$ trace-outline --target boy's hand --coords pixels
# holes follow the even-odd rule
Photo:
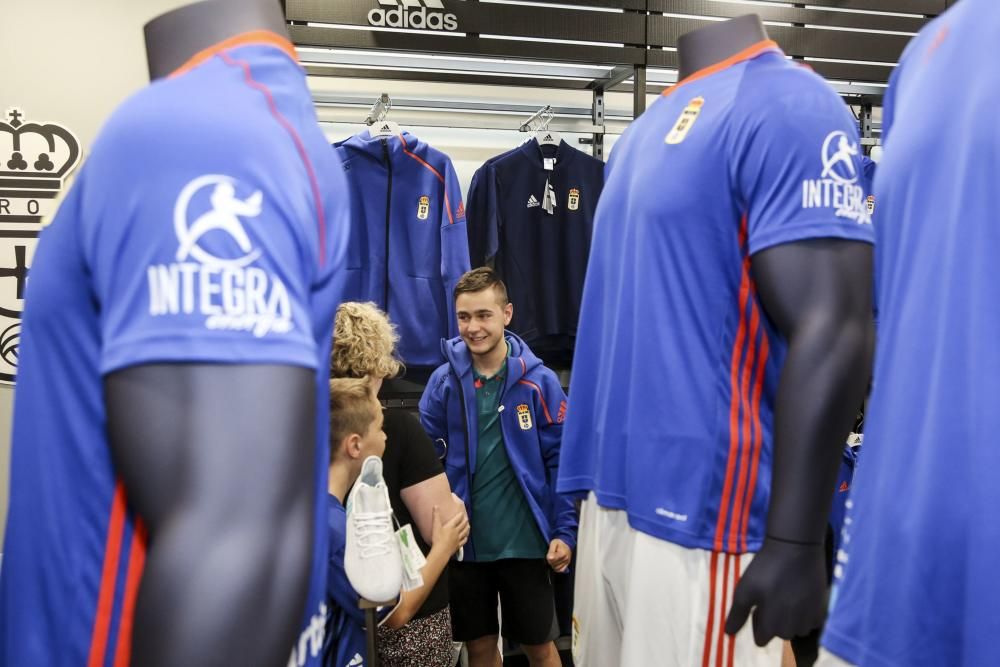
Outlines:
[[[432,521],[433,519],[432,549],[444,549],[449,556],[455,552],[467,542],[470,531],[469,522],[464,512],[457,513],[446,522],[442,522],[439,509],[436,504],[433,508]]]
[[[556,572],[563,572],[568,569],[572,556],[572,551],[568,545],[560,539],[556,538],[551,541],[546,559],[550,567]]]

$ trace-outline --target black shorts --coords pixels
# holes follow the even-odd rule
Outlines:
[[[499,634],[497,602],[499,596],[504,638],[525,645],[540,645],[556,639],[559,634],[555,605],[551,570],[545,559],[505,559],[491,562],[451,562],[448,568],[453,633],[455,641],[469,641],[487,636]]]

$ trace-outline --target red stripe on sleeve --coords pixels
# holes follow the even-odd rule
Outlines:
[[[729,528],[728,549],[730,553],[736,553],[738,549],[738,532],[743,513],[747,511],[744,500],[752,448],[750,386],[757,349],[757,338],[760,324],[759,313],[753,306],[753,288],[751,280],[751,310],[748,352],[744,359],[740,394],[742,413],[742,437],[741,458],[739,462],[739,476],[735,493],[734,512]],[[743,264],[749,282],[749,258]]]
[[[113,495],[108,525],[101,580],[91,640],[87,667],[103,667],[109,636],[116,584],[116,578],[120,556],[126,514],[125,491],[122,482],[117,481]]]
[[[137,519],[131,543],[129,559],[127,570],[123,606],[119,626],[117,643],[114,656],[114,667],[129,667],[131,656],[131,643],[135,608],[139,586],[145,564],[147,544],[147,532],[144,524],[141,519]]]
[[[265,97],[270,110],[275,119],[289,134],[299,154],[307,173],[309,180],[316,211],[319,236],[319,266],[325,266],[326,260],[326,224],[321,195],[316,175],[303,143],[296,130],[279,111],[269,88],[263,84],[253,79],[249,64],[244,61],[235,60],[223,51],[218,54],[229,66],[238,66],[242,68],[247,85],[262,93]]]
[[[750,479],[747,487],[745,504],[746,510],[743,516],[740,528],[740,534],[742,549],[746,550],[747,536],[749,515],[756,484],[762,447],[762,426],[760,420],[760,404],[762,392],[765,368],[769,355],[769,342],[766,331],[763,331],[754,382],[753,394],[751,402],[751,417],[754,429],[754,439],[752,447],[750,473]],[[756,303],[752,306],[757,309]]]
[[[739,325],[732,352],[730,386],[731,394],[729,431],[730,435],[730,445],[714,541],[713,549],[721,552],[724,548],[723,541],[731,497],[734,476],[740,445],[739,411],[740,407],[740,384],[739,379],[740,359],[747,333],[747,325],[746,310],[750,288],[748,272],[743,271],[739,291]],[[747,239],[746,216],[744,216],[739,231],[739,246],[742,253]]]
[[[544,414],[549,424],[555,423],[554,422],[548,410],[544,395],[539,386],[532,382],[527,380],[521,379],[518,382],[534,389],[539,395]]]

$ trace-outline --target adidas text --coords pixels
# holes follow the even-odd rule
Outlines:
[[[376,8],[370,11],[368,15],[369,25],[383,27],[453,31],[458,31],[457,15],[449,13],[429,11],[424,7],[413,9],[401,6],[397,6],[391,9]],[[440,6],[440,2],[432,2],[424,0],[435,6]]]

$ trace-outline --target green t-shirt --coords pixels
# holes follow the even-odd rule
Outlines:
[[[478,435],[477,460],[472,485],[472,507],[471,528],[477,561],[493,561],[508,558],[545,558],[548,549],[510,463],[504,443],[501,429],[499,407],[507,371],[507,361],[494,376],[487,378],[474,371],[478,417]]]

